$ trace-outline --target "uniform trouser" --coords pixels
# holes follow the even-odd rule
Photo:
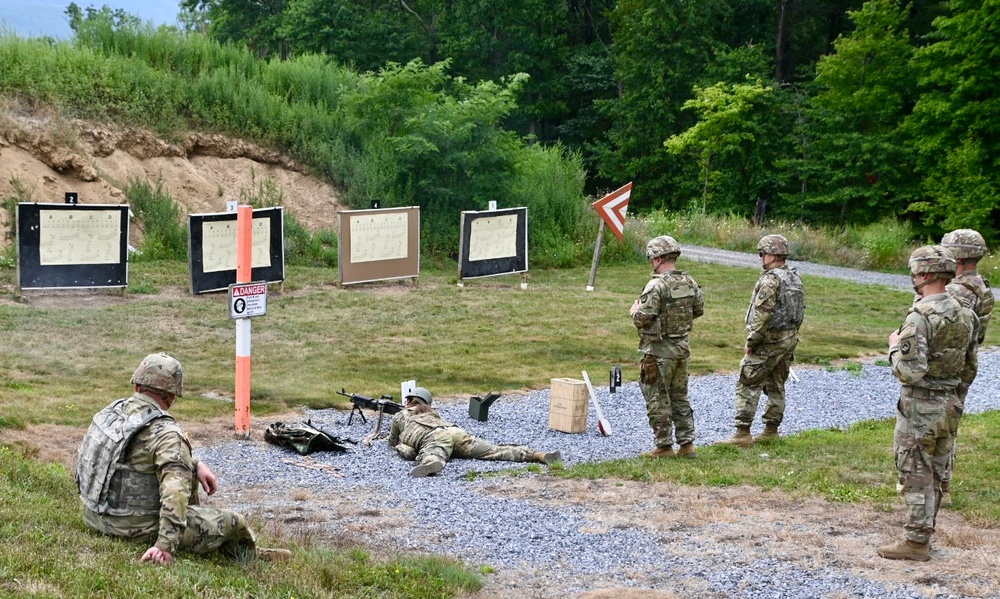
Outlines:
[[[897,489],[905,504],[908,518],[904,526],[906,539],[919,543],[927,543],[933,534],[941,495],[941,478],[946,469],[951,453],[953,442],[949,429],[948,407],[954,396],[954,391],[929,392],[919,389],[914,392],[904,389],[897,404],[897,416],[894,434],[894,456],[899,479]]]
[[[486,441],[473,436],[460,427],[448,427],[435,430],[422,440],[416,459],[417,463],[424,463],[435,460],[445,462],[452,458],[511,461],[519,462],[532,461],[534,450],[526,446],[508,445],[495,445]]]
[[[255,535],[248,525],[244,516],[228,509],[206,507],[199,505],[189,505],[187,511],[186,526],[179,541],[177,549],[199,554],[203,554],[218,550],[236,557],[242,551],[252,551],[256,545]],[[84,522],[93,529],[108,535],[135,538],[149,537],[151,543],[156,541],[159,522],[158,514],[140,518],[130,517],[100,516],[90,510],[84,509]]]
[[[797,342],[793,342],[790,346],[774,348],[762,346],[752,354],[745,354],[742,360],[735,393],[735,426],[740,427],[750,427],[756,414],[761,393],[766,394],[768,399],[762,419],[765,424],[780,425],[783,420],[785,408],[785,384],[790,372],[790,366],[794,359],[794,352]]]
[[[694,417],[688,394],[688,358],[665,358],[646,354],[640,364],[640,388],[645,399],[648,419],[653,432],[655,445],[659,448],[667,448],[672,447],[676,436],[676,443],[681,445],[692,443],[695,437]]]
[[[959,385],[954,400],[949,403],[947,410],[948,426],[952,439],[952,446],[947,464],[944,471],[941,476],[942,482],[946,487],[950,486],[954,465],[955,451],[957,443],[957,435],[960,422],[964,412],[964,404],[968,391],[968,387],[964,385]]]

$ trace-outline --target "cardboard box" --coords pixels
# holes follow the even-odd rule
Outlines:
[[[578,433],[586,431],[588,418],[589,396],[585,381],[567,378],[551,378],[549,429],[570,433]]]

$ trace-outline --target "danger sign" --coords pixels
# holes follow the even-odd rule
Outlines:
[[[229,294],[230,316],[234,319],[266,315],[267,299],[267,282],[253,282],[251,283],[234,284],[229,286]]]

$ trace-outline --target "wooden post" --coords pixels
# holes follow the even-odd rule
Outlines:
[[[235,431],[245,437],[249,437],[251,420],[250,409],[251,353],[251,318],[236,318],[236,329]],[[252,207],[244,205],[237,208],[237,264],[236,283],[249,283],[252,275]]]
[[[603,243],[603,238],[606,224],[603,219],[600,219],[599,231],[593,257],[592,266],[586,291],[594,291],[594,285],[599,264],[601,250]]]

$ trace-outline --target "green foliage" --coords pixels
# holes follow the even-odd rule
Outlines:
[[[7,230],[3,232],[5,237],[4,249],[0,257],[0,267],[7,268],[15,268],[17,249],[16,243],[17,235],[16,227],[17,223],[17,207],[19,203],[31,203],[34,188],[26,186],[16,175],[12,175],[9,182],[14,195],[0,199],[0,208],[8,212]]]
[[[361,0],[183,1],[188,26],[209,29],[215,37],[144,25],[122,10],[67,8],[76,37],[71,44],[0,35],[0,95],[55,107],[61,114],[149,127],[169,137],[193,126],[245,138],[287,152],[341,188],[351,207],[365,206],[375,198],[389,205],[420,205],[425,218],[423,247],[428,256],[447,257],[456,250],[458,209],[481,209],[490,199],[524,204],[542,180],[583,181],[584,192],[635,182],[631,212],[689,209],[699,197],[703,212],[749,216],[758,198],[767,202],[767,217],[819,224],[866,225],[902,215],[918,235],[936,238],[952,227],[976,227],[994,244],[1000,211],[997,75],[993,60],[998,42],[992,28],[1000,8],[967,0],[902,3],[895,0],[822,0],[800,3],[651,0],[529,1],[499,5],[484,0],[456,3],[433,0],[374,4]],[[573,207],[565,220],[545,225],[537,215],[563,213],[532,203],[532,261],[540,265],[586,262],[591,239],[579,195],[572,203],[556,197],[555,205]],[[529,141],[559,141],[551,146],[568,164],[536,152]],[[526,163],[537,158],[551,170],[544,173]],[[567,165],[588,171],[565,177]]]
[[[14,94],[71,111],[73,115],[148,126],[174,136],[185,118],[201,128],[219,131],[283,149],[343,189],[343,198],[352,207],[366,207],[376,198],[386,206],[421,206],[422,252],[428,255],[449,256],[458,248],[459,211],[485,209],[489,201],[530,206],[533,241],[529,247],[539,255],[539,264],[567,264],[576,253],[570,251],[584,193],[581,157],[560,147],[531,147],[502,125],[517,106],[517,98],[528,79],[518,73],[498,83],[488,81],[472,84],[448,74],[447,62],[425,67],[420,61],[388,66],[379,72],[359,75],[314,54],[287,60],[260,61],[247,51],[164,28],[153,30],[96,11],[78,19],[74,46],[26,41],[10,36],[0,43],[0,58],[13,66],[0,77],[0,93]],[[291,263],[334,265],[335,251],[330,231],[313,238],[290,220],[285,223]]]
[[[187,228],[183,221],[176,203],[163,189],[163,181],[159,178],[153,188],[148,181],[131,178],[127,182],[124,192],[135,214],[144,234],[137,260],[187,260]]]
[[[982,232],[988,241],[997,242],[994,230],[1000,210],[1000,93],[1000,73],[996,68],[996,58],[1000,45],[995,26],[1000,19],[1000,6],[995,2],[980,2],[969,0],[953,0],[947,4],[948,13],[933,21],[937,31],[932,43],[916,51],[912,64],[918,75],[922,92],[906,125],[917,153],[917,164],[927,198],[911,205],[911,209],[920,213],[925,225],[937,225],[946,230],[957,228],[973,228]]]
[[[310,232],[302,225],[288,207],[283,208],[284,255],[286,264],[300,266],[337,267],[337,241],[335,232],[326,230]],[[241,188],[239,194],[241,203],[257,208],[283,207],[285,203],[285,193],[276,181],[269,175],[258,181],[255,170],[251,169],[251,188]]]
[[[683,129],[679,114],[684,102],[692,97],[692,86],[710,60],[716,43],[712,38],[717,23],[725,22],[731,11],[730,3],[716,1],[679,3],[668,0],[623,0],[618,3],[612,15],[613,33],[616,42],[615,73],[622,90],[618,98],[602,101],[597,104],[611,120],[612,126],[600,157],[602,176],[620,185],[630,180],[636,182],[631,202],[637,211],[652,208],[676,207],[677,184],[671,175],[677,171],[677,161],[663,147],[662,142]]]
[[[773,102],[774,90],[759,80],[738,84],[721,83],[704,88],[694,86],[695,97],[685,102],[682,108],[697,113],[698,121],[687,130],[665,140],[664,145],[671,154],[680,155],[692,152],[702,174],[701,212],[707,214],[710,198],[715,196],[718,187],[728,188],[727,197],[740,197],[755,200],[771,185],[767,175],[770,160],[762,149],[775,137],[765,118],[755,117],[755,113],[763,111]],[[712,201],[713,213],[723,208]],[[750,207],[744,202],[742,208],[746,210]]]
[[[907,259],[912,250],[923,243],[915,238],[909,224],[889,219],[863,226],[812,226],[800,223],[768,222],[758,226],[741,216],[730,215],[718,216],[701,214],[699,208],[684,212],[654,212],[644,218],[649,235],[670,234],[683,244],[703,245],[743,252],[754,252],[759,239],[765,234],[778,233],[788,238],[792,246],[792,259],[867,269],[901,272],[907,271]],[[991,271],[992,267],[984,264],[981,270]]]
[[[578,224],[584,214],[597,214],[582,201],[584,183],[582,161],[579,154],[570,152],[559,146],[551,147],[532,145],[516,151],[513,168],[516,174],[510,193],[509,207],[528,207],[530,266],[540,268],[573,266],[583,262],[577,252]]]
[[[854,31],[837,39],[834,45],[835,53],[822,57],[817,65],[816,86],[819,91],[808,101],[798,131],[803,140],[802,155],[786,162],[797,178],[795,193],[788,194],[791,205],[782,213],[794,217],[806,217],[828,223],[850,223],[865,225],[890,216],[894,218],[905,209],[912,194],[912,155],[897,131],[915,94],[915,78],[909,63],[913,51],[905,25],[909,9],[895,0],[870,0],[861,10],[848,12],[857,27]]]
[[[516,137],[497,126],[514,105],[515,94],[524,81],[524,76],[515,76],[505,83],[484,82],[473,86],[447,76],[444,62],[427,67],[416,61],[404,65],[389,65],[378,73],[363,75],[357,92],[345,102],[343,123],[350,134],[350,142],[362,162],[381,164],[389,162],[392,168],[378,171],[387,175],[367,182],[382,185],[365,189],[349,188],[346,198],[353,207],[366,207],[372,199],[382,199],[385,206],[419,205],[421,209],[421,247],[430,253],[445,254],[456,251],[459,237],[457,214],[463,210],[484,210],[490,200],[508,197],[516,178],[514,167],[519,147]]]
[[[862,227],[850,227],[846,232],[852,246],[861,247],[866,253],[865,265],[869,268],[880,270],[889,270],[898,269],[900,264],[905,264],[913,247],[914,236],[909,223],[898,221],[894,219],[887,219]]]

